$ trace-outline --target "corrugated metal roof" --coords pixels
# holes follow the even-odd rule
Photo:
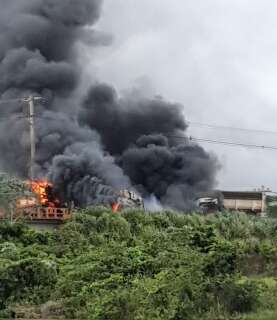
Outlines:
[[[251,200],[262,200],[263,198],[263,192],[261,191],[256,191],[258,192],[252,191],[247,192],[235,191],[222,191],[222,193],[224,197],[224,199],[232,199]]]

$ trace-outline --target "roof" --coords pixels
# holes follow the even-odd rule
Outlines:
[[[241,191],[221,191],[224,197],[224,199],[232,199],[251,200],[262,200],[264,192],[262,191],[245,191],[247,192]]]

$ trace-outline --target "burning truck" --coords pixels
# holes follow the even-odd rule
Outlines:
[[[27,187],[30,191],[29,195],[25,195],[16,199],[15,210],[15,215],[16,219],[21,217],[25,217],[30,220],[34,222],[63,222],[71,218],[71,208],[61,202],[57,196],[54,191],[53,185],[47,181],[30,181],[26,182]]]
[[[30,194],[17,198],[15,206],[15,218],[25,217],[33,222],[48,223],[61,223],[69,220],[72,216],[72,211],[75,206],[73,202],[69,204],[61,200],[53,185],[47,181],[31,181],[25,183],[30,191]],[[141,197],[133,191],[127,190],[122,190],[120,191],[113,191],[112,201],[98,203],[98,205],[102,205],[112,209],[113,212],[119,212],[126,208],[139,208],[143,209],[144,207],[143,201]]]

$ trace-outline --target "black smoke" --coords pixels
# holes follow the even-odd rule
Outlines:
[[[116,163],[122,168],[125,175],[129,177],[133,186],[146,198],[153,194],[164,205],[179,209],[189,208],[193,206],[193,198],[197,192],[210,189],[214,184],[214,180],[217,167],[217,160],[198,145],[191,143],[184,133],[187,127],[183,114],[183,109],[181,105],[167,102],[160,99],[154,99],[118,98],[115,90],[107,85],[100,84],[92,88],[85,99],[79,115],[79,120],[82,125],[86,125],[95,130],[99,133],[107,151],[116,159]]]
[[[218,164],[215,158],[198,145],[191,143],[185,134],[187,126],[181,105],[168,102],[160,98],[147,99],[134,96],[120,97],[111,86],[104,84],[93,84],[84,98],[78,95],[82,74],[82,68],[77,61],[77,49],[80,42],[85,42],[91,46],[107,44],[107,36],[96,31],[93,27],[100,15],[102,0],[16,0],[10,1],[0,0],[1,7],[0,18],[0,93],[2,100],[26,97],[30,95],[41,95],[44,99],[44,104],[36,105],[36,174],[38,178],[45,177],[51,180],[63,201],[68,202],[74,201],[77,206],[83,206],[113,202],[116,195],[115,191],[124,188],[136,189],[144,198],[153,198],[159,201],[162,205],[183,210],[190,207],[195,193],[208,190],[214,186]],[[26,104],[17,102],[8,102],[0,104],[0,163],[3,169],[24,178],[28,177],[29,147],[28,123],[26,119]]]
[[[169,135],[173,133],[184,132],[188,125],[185,123],[181,105],[173,104],[164,101],[160,99],[147,100],[131,98],[119,99],[114,89],[106,84],[100,84],[91,88],[80,112],[79,118],[81,125],[85,124],[99,132],[103,142],[109,152],[116,154],[121,154],[130,144],[135,142],[142,135],[146,135],[156,133],[161,133]]]

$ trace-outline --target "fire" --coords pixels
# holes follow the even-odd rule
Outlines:
[[[51,207],[56,208],[54,207],[59,207],[60,203],[60,201],[54,196],[53,191],[53,185],[47,181],[46,181],[41,180],[41,181],[30,181],[32,193],[33,192],[38,195],[40,204],[43,206],[47,207]]]
[[[120,211],[121,210],[121,206],[120,203],[113,203],[111,206],[113,212],[115,212],[115,213]]]

